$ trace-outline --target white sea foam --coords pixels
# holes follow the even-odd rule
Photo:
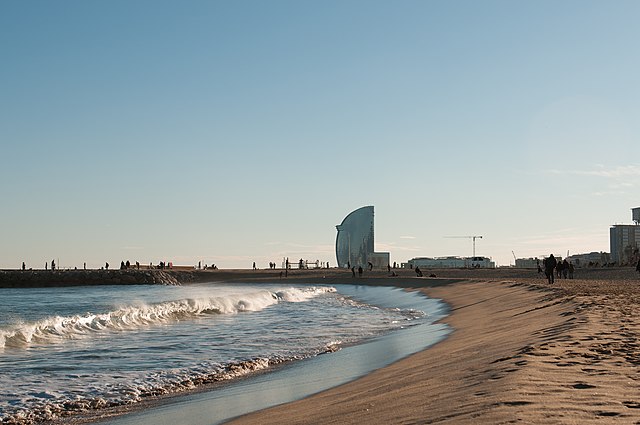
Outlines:
[[[323,287],[295,288],[291,287],[272,291],[262,290],[248,293],[230,294],[218,297],[180,299],[150,305],[144,304],[124,306],[116,310],[105,313],[89,313],[65,317],[57,316],[46,318],[33,323],[18,323],[7,329],[0,330],[0,349],[7,347],[18,348],[25,348],[33,344],[51,344],[60,343],[66,340],[83,338],[99,332],[108,331],[122,331],[133,330],[211,315],[225,315],[259,311],[279,302],[303,302],[324,293],[335,292],[335,288]]]

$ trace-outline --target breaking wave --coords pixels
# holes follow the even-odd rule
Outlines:
[[[128,305],[107,313],[90,313],[65,317],[57,316],[49,317],[33,323],[19,323],[4,329],[0,329],[0,348],[26,348],[35,344],[55,344],[70,340],[85,338],[97,333],[135,330],[152,326],[172,323],[212,315],[227,315],[253,311],[259,311],[280,302],[303,302],[323,293],[336,292],[334,287],[310,287],[308,288],[286,288],[273,291],[262,290],[251,293],[204,298],[183,299],[153,304]]]

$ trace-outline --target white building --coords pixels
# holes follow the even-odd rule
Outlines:
[[[425,268],[495,268],[495,263],[488,258],[475,256],[477,257],[437,257],[433,258],[429,257],[419,257],[411,259],[407,263],[403,263],[402,266],[406,268],[410,268],[414,269],[416,267]]]
[[[597,267],[605,265],[611,262],[611,257],[609,253],[603,252],[590,252],[592,253],[577,254],[571,255],[567,257],[567,261],[573,263],[575,267]]]
[[[537,269],[537,268],[539,264],[542,268],[542,260],[541,260],[537,258],[517,258],[515,261],[515,268],[528,269]]]
[[[635,224],[630,225],[628,224],[613,225],[610,229],[610,242],[611,262],[614,262],[618,265],[626,265],[635,263],[639,257],[640,231],[640,207],[632,208],[632,217]]]

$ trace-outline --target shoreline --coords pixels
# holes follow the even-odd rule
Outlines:
[[[357,380],[298,401],[245,415],[228,423],[233,425],[326,423],[356,424],[364,422],[375,424],[402,423],[509,423],[514,422],[551,424],[564,423],[600,423],[604,420],[634,423],[640,422],[640,344],[640,286],[636,275],[624,269],[609,274],[608,281],[595,274],[589,279],[556,281],[554,286],[547,285],[542,279],[469,279],[446,286],[426,286],[420,289],[430,296],[443,299],[453,310],[443,321],[455,329],[447,339],[434,346]]]
[[[145,401],[130,407],[130,411],[120,416],[117,408],[105,417],[76,423],[90,423],[110,425],[165,424],[183,423],[193,425],[208,425],[224,423],[240,415],[263,408],[267,408],[300,399],[357,379],[428,347],[446,337],[450,330],[444,324],[433,324],[435,320],[447,313],[445,306],[436,301],[395,288],[387,287],[383,291],[350,286],[346,294],[356,295],[356,299],[379,299],[383,307],[398,306],[432,311],[433,320],[391,331],[382,335],[347,345],[338,350],[272,367],[223,384],[200,388],[184,393]],[[383,293],[385,298],[379,298]]]
[[[602,423],[602,419],[633,423],[640,421],[640,344],[640,287],[637,274],[630,268],[579,270],[575,280],[557,280],[554,286],[549,285],[533,270],[438,270],[438,278],[416,278],[408,274],[398,277],[387,277],[385,271],[359,279],[342,270],[302,273],[281,281],[260,271],[220,271],[228,278],[215,281],[258,283],[337,283],[393,286],[422,291],[432,298],[440,298],[452,308],[450,314],[442,322],[455,329],[446,339],[431,347],[353,381],[298,400],[237,417],[230,424],[331,423],[357,424],[365,421],[377,424],[400,423],[495,423],[519,421],[526,423]],[[142,408],[152,414],[160,412],[152,406]],[[187,399],[181,409],[188,413],[191,407]]]
[[[356,424],[365,422],[378,424],[401,423],[433,423],[443,421],[458,423],[495,423],[514,419],[507,414],[496,414],[495,408],[501,405],[518,406],[519,400],[488,401],[488,394],[509,392],[501,378],[517,369],[518,354],[531,344],[535,334],[548,326],[563,326],[566,321],[563,316],[569,304],[549,302],[554,296],[527,283],[460,280],[449,285],[418,285],[414,288],[433,298],[440,298],[450,306],[450,314],[440,321],[454,329],[448,337],[432,347],[371,373],[360,379],[298,401],[245,415],[227,423],[237,425],[268,424],[333,423]],[[534,304],[547,303],[541,308],[530,308]]]

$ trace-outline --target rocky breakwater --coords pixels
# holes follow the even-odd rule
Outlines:
[[[79,286],[86,285],[125,285],[148,284],[173,285],[180,285],[180,281],[171,273],[160,270],[143,270],[129,269],[127,270],[58,270],[54,271],[46,270],[8,270],[0,271],[0,287],[9,288],[34,287]]]

